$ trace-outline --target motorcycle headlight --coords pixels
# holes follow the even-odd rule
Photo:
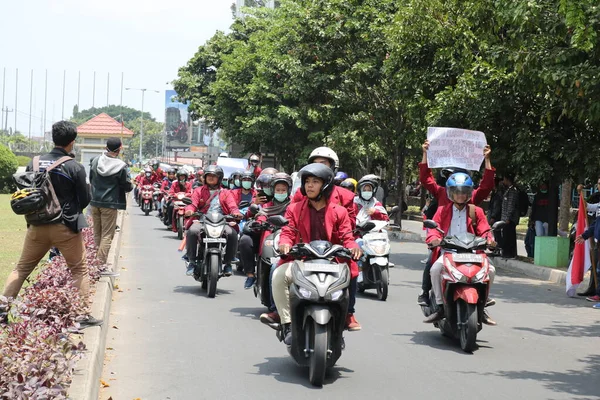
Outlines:
[[[312,292],[308,289],[303,287],[299,287],[299,295],[305,299],[310,299],[312,296]]]
[[[385,241],[381,240],[376,240],[378,241],[369,241],[365,243],[365,248],[366,252],[372,255],[384,255],[389,253],[389,245],[390,244]]]
[[[206,230],[209,237],[214,238],[219,238],[223,232],[224,226],[218,226],[206,225]]]
[[[337,290],[331,294],[331,299],[332,301],[336,301],[339,300],[343,293],[343,290]]]

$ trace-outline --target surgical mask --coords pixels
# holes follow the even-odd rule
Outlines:
[[[248,181],[242,181],[242,187],[247,190],[249,190],[252,186],[252,182]]]
[[[547,188],[546,190],[540,190],[540,192],[545,194],[546,193],[548,192]]]
[[[234,185],[237,187],[238,187],[242,186],[240,185],[240,181],[239,179],[235,179],[234,181]]]
[[[271,196],[272,194],[271,189],[269,188],[265,188],[263,189],[264,193],[268,196]]]
[[[227,188],[228,186],[228,182],[227,181],[223,181],[222,184],[223,187]]]
[[[274,199],[279,202],[281,203],[285,201],[286,200],[288,196],[287,193],[275,193],[274,195]]]
[[[145,176],[149,178],[152,174],[150,173],[146,173]]]
[[[367,201],[371,199],[373,195],[373,192],[371,191],[361,191],[361,197]]]
[[[210,196],[211,196],[218,190],[209,190]]]

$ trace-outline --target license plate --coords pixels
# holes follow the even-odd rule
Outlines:
[[[335,273],[339,271],[339,267],[337,265],[327,264],[312,264],[308,263],[304,265],[304,270],[307,272],[312,272],[331,273]]]
[[[205,238],[202,240],[206,243],[226,243],[226,239],[224,238]]]
[[[453,254],[453,259],[455,262],[476,263],[482,263],[483,261],[483,256],[479,254],[459,253],[457,254]]]

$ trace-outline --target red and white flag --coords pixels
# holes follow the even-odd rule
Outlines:
[[[583,280],[584,275],[591,265],[590,250],[590,244],[588,239],[582,244],[575,244],[572,258],[567,272],[566,283],[566,292],[569,297],[573,297],[576,295],[576,291],[579,285]],[[588,226],[586,212],[586,204],[582,196],[580,196],[576,235],[579,236],[584,233]]]

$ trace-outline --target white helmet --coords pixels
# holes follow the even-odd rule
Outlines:
[[[315,158],[320,157],[326,158],[332,161],[332,170],[336,171],[340,167],[339,163],[339,159],[337,155],[331,148],[327,147],[318,147],[312,151],[308,159],[309,163],[313,162]]]
[[[227,152],[223,152],[219,154],[219,157],[227,158],[229,157]]]

